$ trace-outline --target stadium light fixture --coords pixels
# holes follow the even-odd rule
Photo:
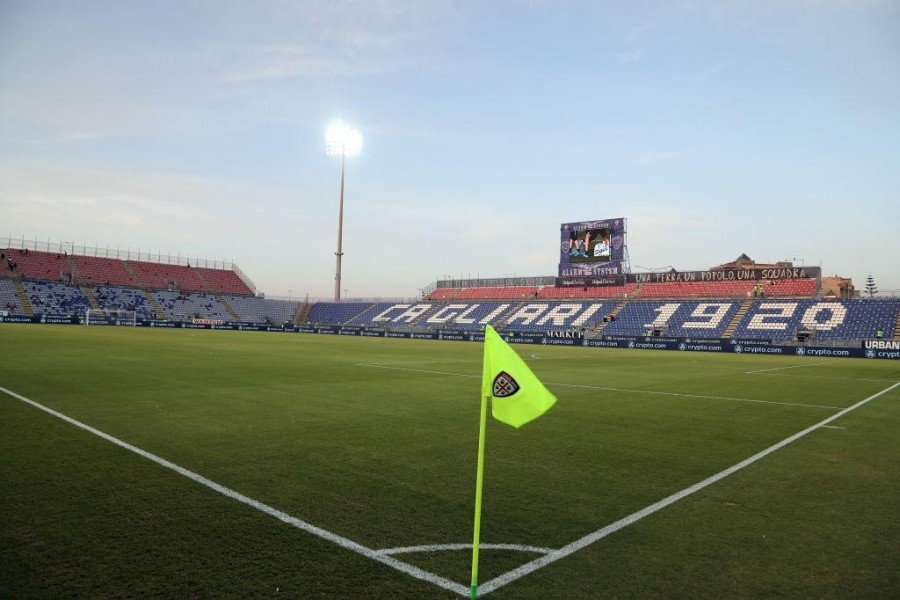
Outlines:
[[[334,298],[336,302],[340,301],[341,281],[342,241],[344,194],[344,175],[346,158],[357,156],[361,153],[362,145],[362,135],[356,130],[342,122],[335,122],[328,127],[326,133],[326,153],[330,156],[339,156],[341,160],[341,176],[339,206],[339,214],[337,240],[335,284]]]

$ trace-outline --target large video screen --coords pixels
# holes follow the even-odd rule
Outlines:
[[[580,276],[613,275],[621,274],[625,251],[625,237],[626,231],[624,218],[598,220],[561,224],[561,240],[559,270],[559,277]]]

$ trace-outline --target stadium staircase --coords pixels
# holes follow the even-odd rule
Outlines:
[[[615,318],[619,313],[625,306],[627,303],[628,299],[620,301],[613,310],[609,313]],[[602,330],[611,322],[607,321],[608,322],[601,322],[593,329],[593,333],[598,334],[602,333]]]
[[[215,293],[214,297],[219,301],[231,318],[232,322],[241,322],[241,317],[225,299]]]
[[[145,288],[141,288],[145,298],[152,309],[157,319],[163,320],[167,319],[166,313],[162,307],[159,303],[157,299],[149,290]]]
[[[894,334],[894,339],[900,339],[900,310],[898,310]]]
[[[137,273],[132,266],[129,261],[125,260],[122,262],[125,268],[136,285],[146,291],[145,287],[142,283]]]
[[[307,322],[308,318],[311,308],[311,304],[307,302],[303,302],[298,305],[297,309],[293,318],[293,323],[299,325]]]
[[[15,277],[12,281],[23,312],[26,316],[33,316],[33,309],[21,281],[21,278]]]
[[[96,309],[101,308],[92,289],[86,285],[79,286],[87,299],[89,303],[91,308]]]
[[[752,305],[752,299],[745,299],[741,304],[741,305],[721,336],[725,339],[730,339],[745,315]]]
[[[84,286],[85,282],[81,276],[72,256],[67,254],[66,253],[65,258],[71,272],[72,278],[72,283],[77,283]]]
[[[215,293],[215,292],[207,279],[200,270],[194,267],[189,267],[193,271],[197,278],[201,283],[204,290],[211,293]],[[235,312],[228,307],[228,313],[237,315]]]
[[[77,283],[87,299],[91,308],[96,309],[101,308],[97,300],[95,295],[81,274],[76,264],[73,256],[66,254],[65,259],[71,272],[73,283]]]
[[[139,287],[148,303],[153,311],[155,318],[162,320],[167,318],[166,313],[153,294],[144,286],[135,270],[128,260],[124,260],[122,263],[135,285]]]
[[[513,315],[517,314],[519,310],[527,304],[527,302],[518,302],[510,308],[506,310],[500,315],[501,319],[491,326],[497,331],[500,332],[504,331],[508,324],[510,319]]]

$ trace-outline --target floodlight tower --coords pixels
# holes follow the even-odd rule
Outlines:
[[[335,122],[328,127],[326,133],[326,153],[330,156],[341,156],[341,176],[339,206],[339,214],[337,238],[336,264],[334,301],[340,301],[341,281],[342,241],[344,194],[344,181],[345,159],[348,157],[359,156],[362,146],[362,137],[360,133],[342,122]]]

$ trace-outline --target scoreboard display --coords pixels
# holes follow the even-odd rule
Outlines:
[[[560,258],[559,265],[559,277],[568,277],[614,275],[621,275],[626,245],[625,241],[626,231],[625,218],[614,218],[561,224]]]

